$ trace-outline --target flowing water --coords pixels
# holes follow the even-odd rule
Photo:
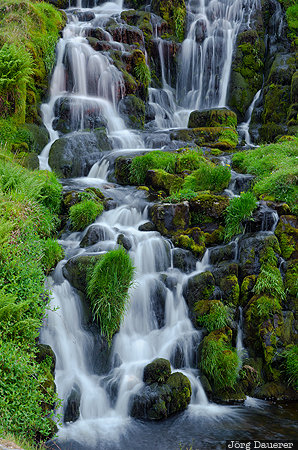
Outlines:
[[[94,124],[94,117],[105,124],[114,148],[92,167],[88,177],[64,181],[65,189],[83,189],[89,186],[99,187],[106,196],[112,198],[116,207],[103,213],[92,226],[99,230],[100,240],[87,248],[80,247],[80,242],[88,231],[64,234],[59,241],[65,250],[65,260],[61,261],[48,281],[52,294],[51,307],[41,333],[41,341],[50,345],[56,354],[55,379],[58,395],[64,401],[58,412],[66,422],[59,427],[58,441],[51,444],[53,448],[74,449],[175,449],[186,444],[198,448],[224,448],[224,439],[264,437],[269,433],[268,403],[248,399],[247,406],[231,407],[217,405],[209,402],[200,381],[195,354],[203,333],[194,328],[188,316],[188,309],[183,296],[183,287],[189,277],[210,267],[208,250],[191,274],[183,273],[173,266],[173,246],[156,231],[142,232],[138,227],[148,221],[148,202],[142,192],[130,187],[107,184],[111,161],[119,154],[144,151],[144,142],[137,132],[127,129],[117,111],[117,104],[124,94],[124,84],[122,75],[104,54],[94,51],[88,44],[86,38],[89,26],[102,26],[110,16],[117,17],[123,5],[120,1],[93,7],[94,19],[88,23],[81,21],[75,9],[68,9],[68,22],[57,48],[57,62],[52,79],[49,103],[42,105],[44,121],[50,135],[50,141],[40,156],[40,168],[49,169],[48,157],[51,146],[60,135],[56,128],[62,105],[68,105],[71,131],[67,136],[74,136],[83,129],[99,126]],[[238,0],[221,2],[214,1],[209,3],[191,1],[188,6],[190,19],[189,33],[182,47],[181,61],[188,61],[188,70],[183,70],[177,86],[178,98],[185,97],[179,108],[167,73],[163,67],[162,78],[164,90],[151,91],[151,100],[156,109],[156,126],[163,128],[183,123],[190,109],[225,105],[233,44],[243,18],[243,3]],[[65,278],[65,263],[80,255],[97,255],[117,247],[120,233],[130,242],[130,255],[136,268],[134,285],[130,290],[130,305],[119,333],[115,336],[109,358],[103,359],[108,350],[101,343],[97,330],[89,325],[85,307],[76,291]],[[192,387],[191,402],[186,412],[166,421],[154,424],[132,419],[129,415],[130,398],[143,386],[143,367],[157,357],[169,358],[173,370],[182,371],[190,379]],[[71,396],[76,396],[79,407],[78,419],[74,422],[66,417],[67,402]],[[277,414],[287,435],[290,431],[290,421],[280,409]],[[159,96],[168,98],[167,114],[175,119],[162,122],[161,115],[167,109]],[[240,317],[238,327],[238,351],[242,351],[242,323]],[[229,188],[231,196],[238,194],[236,174]],[[253,435],[252,426],[257,416],[264,425]],[[123,51],[121,44],[114,42],[109,34],[106,39]],[[163,43],[159,42],[161,60],[164,54]],[[278,436],[277,426],[271,432],[271,437]],[[207,80],[208,67],[212,67],[212,76]],[[202,29],[206,35],[204,42],[199,37]]]

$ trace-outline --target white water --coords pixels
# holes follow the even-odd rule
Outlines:
[[[99,376],[94,369],[91,356],[94,352],[94,338],[84,325],[84,313],[79,296],[64,277],[62,270],[66,260],[59,264],[49,282],[52,292],[51,308],[41,334],[41,341],[52,346],[57,358],[55,378],[59,398],[63,398],[63,405],[59,412],[63,414],[69,396],[73,388],[77,387],[81,394],[79,418],[76,422],[59,427],[59,438],[93,445],[99,440],[117,438],[129,423],[129,400],[143,385],[143,367],[157,357],[168,358],[174,365],[175,355],[180,354],[181,370],[191,380],[192,396],[188,414],[216,416],[227,413],[227,409],[209,403],[199,378],[193,359],[193,353],[201,338],[201,333],[194,328],[188,316],[188,310],[181,291],[188,276],[173,268],[170,243],[156,232],[141,232],[137,228],[149,218],[141,193],[111,185],[105,194],[117,200],[119,206],[115,210],[105,211],[95,224],[103,229],[103,239],[88,249],[79,248],[83,233],[73,233],[61,241],[68,258],[81,254],[106,251],[117,247],[117,238],[121,232],[130,240],[132,246],[130,251],[136,270],[134,287],[130,291],[130,305],[124,321],[113,343],[110,373]],[[94,51],[87,43],[84,32],[91,25],[79,22],[74,15],[69,15],[69,20],[57,49],[57,64],[53,74],[49,103],[43,105],[44,122],[50,134],[50,142],[45,148],[40,158],[41,168],[49,168],[47,161],[51,145],[60,135],[54,128],[57,106],[65,98],[70,101],[71,125],[76,132],[85,128],[86,111],[92,108],[107,121],[107,130],[116,151],[143,148],[143,143],[137,134],[127,129],[117,112],[117,104],[124,92],[122,75],[108,60],[106,56]],[[176,124],[183,125],[190,110],[182,107],[177,108],[173,92],[168,83],[168,74],[163,70],[163,83],[169,91],[164,95],[169,105],[166,110],[162,98],[167,89],[151,91],[151,97],[155,98],[153,103],[169,114]],[[83,187],[96,185],[104,191],[109,170],[109,158],[103,158],[91,168],[88,178],[77,181]],[[105,3],[94,9],[97,21],[121,11],[121,3]],[[232,22],[236,23],[234,32],[228,30],[226,37],[231,39],[225,48],[229,53],[239,25],[236,13],[230,12]],[[201,273],[208,268],[208,250],[202,260],[198,262],[194,273]],[[156,289],[161,292],[162,318],[156,310]],[[162,282],[161,274],[175,280],[174,287],[170,289]],[[188,108],[192,109],[191,98],[198,95],[196,84],[191,84]],[[191,3],[190,8],[197,21],[200,14]],[[170,122],[160,122],[157,113],[157,124],[161,127],[168,127]],[[110,396],[111,386],[117,386],[117,395]],[[223,99],[226,87],[221,86],[219,99]]]
[[[241,26],[249,28],[250,19],[256,5],[256,0],[190,0],[187,7],[188,11],[188,32],[179,54],[179,64],[177,84],[175,88],[171,87],[167,68],[170,64],[165,64],[165,57],[168,53],[167,43],[156,35],[156,40],[158,44],[162,77],[162,89],[150,89],[150,103],[156,112],[155,124],[160,128],[186,127],[190,112],[194,110],[201,110],[209,108],[226,106],[233,52],[238,33]]]
[[[251,104],[248,109],[246,113],[246,121],[239,124],[237,130],[240,138],[243,138],[248,146],[252,147],[254,146],[251,141],[251,137],[249,132],[249,128],[252,116],[252,115],[255,105],[259,98],[261,93],[261,88],[255,95]]]

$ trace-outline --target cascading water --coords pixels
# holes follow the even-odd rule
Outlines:
[[[123,93],[123,80],[121,74],[105,55],[94,51],[87,43],[88,30],[92,25],[101,26],[110,17],[120,12],[123,4],[107,3],[93,8],[94,18],[87,24],[80,20],[80,10],[68,10],[68,22],[57,48],[57,63],[53,75],[49,103],[43,105],[44,122],[50,134],[50,141],[40,157],[41,168],[49,169],[47,158],[52,145],[60,136],[57,129],[58,112],[64,104],[68,107],[71,136],[87,128],[95,128],[94,118],[106,126],[115,150],[93,165],[88,177],[64,182],[79,189],[89,186],[99,187],[106,196],[111,198],[118,207],[103,213],[93,226],[99,230],[99,241],[85,248],[79,246],[87,231],[62,235],[60,242],[65,249],[66,259],[60,262],[48,281],[52,294],[51,308],[41,333],[41,341],[50,345],[56,354],[55,380],[59,397],[64,400],[60,410],[65,422],[59,429],[58,437],[61,448],[115,450],[116,448],[137,450],[143,447],[146,434],[147,449],[178,449],[178,427],[147,435],[149,429],[129,417],[130,398],[143,386],[143,367],[157,357],[169,359],[173,369],[184,373],[190,380],[192,387],[191,404],[179,423],[184,430],[197,416],[200,423],[208,417],[234,420],[235,409],[209,403],[199,378],[193,354],[200,341],[202,332],[193,327],[182,292],[188,277],[205,271],[209,266],[208,249],[192,274],[185,274],[173,267],[171,244],[156,231],[142,232],[138,227],[148,220],[148,208],[143,193],[132,188],[106,184],[110,159],[128,148],[138,152],[145,145],[136,133],[126,128],[117,111],[117,103]],[[130,253],[136,268],[135,284],[130,291],[130,307],[123,323],[113,342],[109,361],[98,365],[95,361],[101,351],[98,333],[87,324],[85,311],[78,294],[65,277],[67,261],[82,255],[96,255],[117,247],[119,233],[130,241]],[[158,111],[170,113],[164,122],[155,123],[163,128],[184,123],[188,111],[201,104],[216,106],[225,101],[228,68],[226,62],[230,57],[231,46],[242,20],[241,1],[220,6],[215,1],[196,9],[194,3],[190,3],[190,14],[194,19],[190,28],[188,40],[193,40],[193,44],[186,43],[181,59],[191,52],[191,68],[199,61],[205,71],[209,63],[214,70],[210,87],[216,85],[214,96],[209,95],[204,104],[199,89],[207,92],[204,72],[197,81],[192,68],[187,71],[188,100],[178,109],[168,75],[163,67],[162,78],[168,92],[165,96],[170,105],[165,108],[165,104],[159,97],[164,91],[150,92]],[[206,25],[206,43],[197,43],[198,23]],[[221,50],[219,61],[212,52],[224,38],[230,39]],[[77,405],[76,416],[67,414],[68,405],[75,396]],[[107,34],[105,38],[122,52],[124,48]],[[211,16],[215,9],[221,12],[219,24]],[[198,55],[203,54],[211,59],[205,67]],[[224,83],[218,81],[221,71],[225,71]],[[232,197],[236,192],[236,182],[230,186]],[[165,54],[162,42],[159,42],[160,56]],[[223,26],[227,34],[220,35],[218,26]],[[178,91],[182,92],[181,79],[178,83]]]
[[[155,124],[161,128],[178,127],[186,127],[190,111],[226,106],[233,52],[236,40],[240,27],[249,28],[251,16],[256,6],[255,0],[215,1],[204,0],[202,1],[190,0],[188,4],[188,33],[179,54],[179,68],[176,88],[171,87],[167,69],[169,64],[164,63],[167,45],[162,39],[156,36],[159,52],[162,77],[162,89],[150,89],[150,102],[156,113]]]

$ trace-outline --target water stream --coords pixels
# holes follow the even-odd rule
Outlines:
[[[173,246],[156,231],[144,232],[138,228],[148,220],[148,203],[144,193],[134,188],[107,184],[111,161],[117,154],[144,151],[144,142],[137,132],[127,129],[117,110],[117,104],[124,94],[123,76],[104,54],[94,51],[85,39],[91,25],[101,26],[110,16],[117,17],[123,6],[119,3],[105,3],[92,9],[95,18],[89,23],[80,21],[75,9],[68,9],[68,22],[57,48],[57,62],[52,78],[49,102],[42,107],[44,123],[50,133],[50,141],[40,156],[40,168],[49,170],[48,159],[51,146],[61,135],[57,129],[57,119],[62,105],[69,105],[71,131],[63,137],[75,136],[83,130],[98,126],[94,119],[105,125],[114,150],[95,163],[87,177],[63,181],[65,189],[83,189],[89,186],[99,187],[106,196],[111,198],[117,207],[103,213],[92,226],[100,230],[100,240],[89,247],[81,248],[80,243],[88,231],[64,234],[59,241],[65,250],[65,260],[60,262],[48,281],[52,294],[51,307],[41,333],[41,341],[50,345],[56,354],[55,379],[58,395],[64,401],[59,411],[66,423],[59,427],[58,446],[64,450],[94,448],[103,450],[128,449],[179,449],[179,443],[199,445],[203,448],[224,448],[222,429],[226,430],[224,439],[230,439],[235,429],[244,436],[250,436],[250,431],[239,426],[254,415],[246,407],[228,407],[209,403],[201,383],[194,354],[202,338],[202,332],[194,328],[188,316],[188,309],[182,294],[184,285],[190,276],[203,272],[210,266],[208,250],[190,275],[173,267]],[[155,106],[156,127],[185,126],[189,111],[196,108],[225,105],[233,45],[244,15],[242,0],[204,3],[191,0],[188,7],[191,18],[188,35],[182,46],[181,61],[185,66],[178,81],[176,93],[172,88],[163,62],[162,77],[163,89],[150,92],[151,104]],[[129,252],[136,268],[134,284],[130,291],[130,305],[121,328],[114,339],[109,360],[106,365],[96,364],[101,352],[98,333],[88,325],[85,308],[77,292],[65,278],[65,263],[80,255],[97,255],[117,247],[118,234],[122,234],[129,240],[131,247]],[[170,360],[173,370],[182,371],[190,380],[192,387],[191,403],[186,412],[166,422],[155,424],[134,420],[129,415],[130,398],[143,386],[143,367],[157,357],[163,357]],[[64,416],[70,395],[79,397],[79,417],[74,423]],[[239,194],[236,173],[229,188],[231,196]],[[254,414],[262,415],[267,405],[254,402]],[[239,320],[239,353],[241,350],[241,320]],[[108,40],[121,50],[121,45],[108,36]],[[164,54],[161,39],[159,43],[161,60]],[[203,43],[199,35],[204,32],[206,38]],[[212,66],[212,76],[206,76]],[[167,98],[167,108],[162,98]],[[82,6],[78,1],[76,10]]]

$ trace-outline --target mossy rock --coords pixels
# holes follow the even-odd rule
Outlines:
[[[189,142],[199,146],[215,147],[224,150],[228,150],[232,149],[236,147],[238,143],[238,136],[237,132],[234,128],[230,127],[202,127],[198,128],[191,128],[185,129],[173,130],[170,135],[171,140],[176,140],[180,141]]]
[[[224,213],[226,209],[229,204],[229,198],[217,195],[213,195],[208,193],[199,193],[195,198],[189,201],[191,217],[191,224],[199,224],[203,223],[216,221],[221,222],[224,220]]]
[[[158,358],[153,361],[144,367],[143,379],[145,383],[150,384],[157,382],[158,383],[164,383],[168,379],[171,374],[171,369],[170,362],[167,360],[163,358]]]
[[[51,4],[60,9],[67,9],[69,6],[69,0],[46,0],[46,2]]]
[[[287,118],[288,109],[290,105],[290,90],[288,86],[283,86],[275,84],[271,84],[264,89],[264,110],[262,116],[262,121],[264,125],[269,124],[274,124],[279,125],[285,123]]]
[[[50,370],[52,374],[53,375],[54,375],[56,363],[56,356],[50,345],[39,343],[37,345],[36,361],[40,364],[46,359],[48,359],[51,361],[50,364]]]
[[[286,125],[282,125],[277,123],[268,122],[270,123],[262,124],[259,130],[259,134],[260,142],[266,143],[270,143],[273,142],[279,137],[283,135],[288,131]]]
[[[281,252],[282,257],[286,259],[298,259],[298,219],[294,216],[288,215],[284,215],[286,216],[281,216],[278,224],[275,230],[275,234],[278,238],[280,246]]]
[[[227,108],[216,108],[212,109],[199,111],[196,110],[191,112],[188,123],[188,128],[213,127],[218,127],[225,126],[233,128],[237,128],[237,117],[235,113]]]
[[[229,275],[221,280],[220,283],[220,288],[222,293],[222,297],[225,302],[229,304],[232,304],[236,306],[239,304],[239,298],[240,290],[237,277],[234,275]]]
[[[31,152],[26,155],[23,161],[23,163],[22,165],[26,168],[31,170],[35,170],[39,169],[39,159],[37,153]]]
[[[121,156],[116,159],[115,164],[115,177],[118,184],[125,185],[130,184],[130,166],[132,161],[132,157]]]
[[[21,133],[23,129],[26,133],[28,133],[29,142],[28,143],[30,152],[34,152],[38,154],[40,154],[49,141],[49,136],[48,132],[45,127],[30,123],[25,123],[21,128]]]
[[[270,382],[261,386],[257,389],[255,389],[254,394],[255,397],[265,400],[282,401],[293,401],[298,399],[297,391],[295,391],[283,384],[276,382]]]
[[[291,103],[298,103],[298,71],[297,71],[293,74],[292,78],[291,83]]]
[[[261,382],[261,377],[260,379],[259,371],[248,362],[243,365],[241,369],[240,378],[240,384],[242,389],[245,394],[251,396],[254,391]]]
[[[218,265],[220,262],[225,261],[229,261],[235,259],[236,253],[236,248],[235,243],[231,242],[231,243],[222,246],[218,246],[209,250],[209,255],[210,263],[213,265]]]
[[[151,10],[156,14],[164,19],[167,23],[169,27],[168,32],[176,37],[179,42],[182,42],[184,38],[186,25],[186,5],[184,0],[172,0],[165,2],[161,0],[153,0],[151,3]]]
[[[80,255],[69,259],[63,268],[63,274],[70,284],[81,292],[85,295],[87,294],[87,280],[89,272],[91,272],[102,255]]]
[[[256,281],[256,275],[251,275],[246,277],[245,277],[242,282],[240,291],[239,304],[242,306],[246,306],[254,294],[253,291]]]
[[[121,99],[118,105],[119,112],[125,123],[127,127],[135,129],[144,129],[145,113],[145,106],[143,101],[134,95],[131,94]]]
[[[298,297],[298,259],[294,260],[292,260],[287,263],[287,265],[284,280],[285,290],[288,298],[291,299],[297,299]]]
[[[237,384],[236,387],[217,390],[216,391],[212,396],[212,400],[218,403],[223,404],[243,404],[246,399],[246,394],[241,384]]]
[[[188,378],[183,374],[179,372],[174,372],[167,380],[167,384],[171,389],[171,400],[169,408],[169,414],[174,414],[187,408],[188,404],[190,403],[191,395],[192,391],[190,382]]]
[[[183,295],[188,306],[191,319],[194,325],[197,327],[197,319],[196,305],[198,301],[203,300],[208,300],[212,299],[215,287],[215,281],[213,276],[211,272],[207,271],[205,272],[191,276],[187,281],[183,289]]]
[[[174,236],[173,241],[174,245],[191,251],[196,257],[201,258],[205,251],[205,233],[201,229],[196,227],[196,228],[189,229],[184,232],[186,233]]]
[[[166,192],[167,194],[171,194],[177,192],[181,188],[183,183],[183,179],[179,176],[167,173],[165,170],[159,169],[153,170],[148,170],[146,175],[145,182],[146,186],[148,186],[157,191],[162,190]]]
[[[165,203],[163,204],[156,204],[151,207],[150,212],[152,221],[155,225],[157,230],[163,235],[170,236],[179,230],[183,230],[189,228],[189,206],[188,202],[180,202],[182,203],[172,204]]]
[[[283,86],[291,86],[292,78],[295,73],[296,69],[295,61],[292,54],[276,53],[266,83],[268,85],[273,84]]]

